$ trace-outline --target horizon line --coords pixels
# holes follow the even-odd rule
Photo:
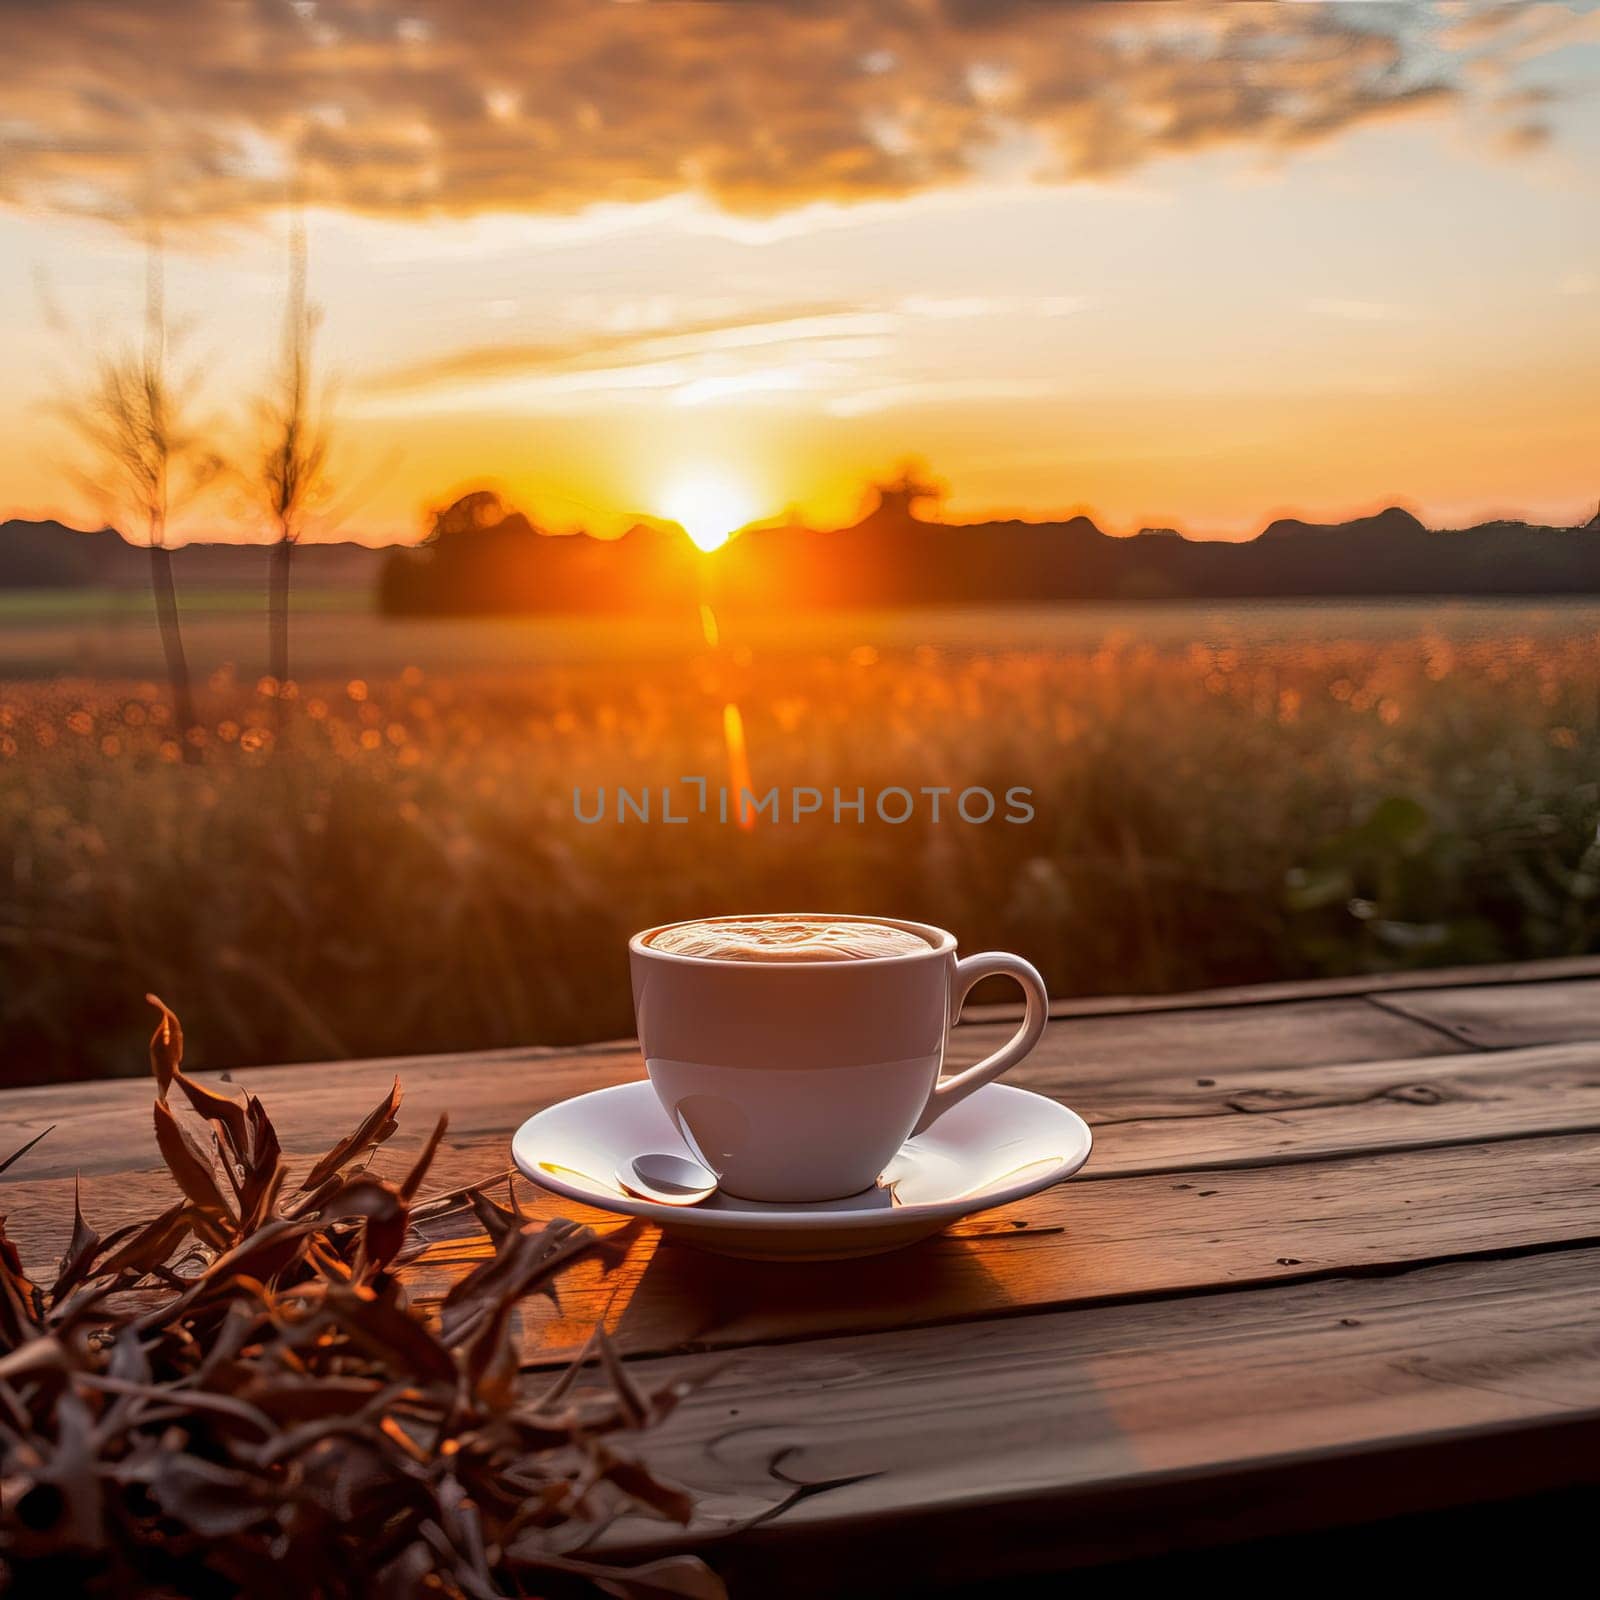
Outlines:
[[[1523,511],[1492,509],[1460,522],[1432,524],[1404,497],[1379,498],[1344,514],[1315,513],[1295,506],[1270,509],[1254,532],[1230,535],[1191,533],[1173,521],[1148,521],[1122,530],[1104,525],[1093,509],[1080,504],[1058,512],[992,511],[968,518],[920,517],[912,519],[934,528],[975,529],[1013,524],[1050,527],[1087,519],[1103,537],[1121,540],[1148,534],[1175,534],[1189,544],[1246,544],[1260,538],[1271,527],[1286,520],[1330,528],[1370,519],[1391,512],[1404,512],[1432,532],[1451,532],[1500,523],[1537,527],[1580,529],[1600,520],[1600,495],[1593,497],[1571,522],[1535,520]],[[474,492],[492,492],[508,515],[521,514],[541,537],[588,537],[603,543],[615,542],[640,527],[687,534],[676,520],[647,512],[618,513],[616,520],[627,525],[611,536],[582,526],[556,527],[543,524],[509,496],[493,488],[466,489],[428,510],[429,516]],[[114,532],[128,548],[139,550],[150,547],[109,522],[85,527],[57,512],[21,509],[0,516],[0,527],[16,523],[38,526],[53,524],[66,532],[87,535]],[[353,547],[374,550],[418,548],[431,536],[426,530],[416,536],[364,537],[356,533],[318,537],[308,533],[296,542],[302,547]],[[754,519],[730,531],[727,542],[762,531],[806,531],[822,534],[847,533],[860,526],[877,508],[869,508],[853,521],[824,527],[776,516]],[[206,532],[170,538],[164,548],[266,548],[278,542],[274,538]]]

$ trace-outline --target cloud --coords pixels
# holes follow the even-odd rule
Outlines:
[[[969,180],[1026,157],[1030,175],[1053,181],[1115,177],[1167,155],[1232,144],[1285,152],[1382,120],[1437,111],[1467,91],[1453,61],[1402,6],[1187,4],[1092,5],[1046,0],[741,0],[736,4],[685,4],[662,0],[246,0],[200,5],[184,0],[0,0],[7,87],[0,115],[0,202],[130,217],[152,211],[217,220],[283,201],[287,194],[374,214],[563,211],[696,192],[733,214],[770,215],[810,203],[892,197]],[[1520,30],[1471,7],[1448,24],[1476,55],[1566,36],[1552,18]]]
[[[476,405],[496,390],[526,396],[535,385],[547,392],[569,393],[603,387],[674,387],[678,404],[703,404],[745,393],[793,392],[885,356],[895,336],[920,323],[1002,317],[1061,318],[1084,310],[1090,302],[1079,296],[912,296],[881,305],[819,302],[771,306],[744,312],[670,318],[670,307],[636,303],[617,306],[606,323],[562,339],[527,342],[503,341],[448,351],[375,374],[360,385],[360,393],[372,400],[406,402],[406,397],[466,398]]]
[[[1489,4],[1450,8],[1451,21],[1443,36],[1444,45],[1459,50],[1494,50],[1502,61],[1523,61],[1572,44],[1600,41],[1600,13],[1589,0],[1558,3],[1553,0],[1495,0]]]
[[[874,370],[891,352],[902,317],[892,310],[818,303],[773,306],[743,314],[693,317],[626,328],[593,327],[564,339],[535,342],[504,342],[449,351],[374,375],[358,386],[351,411],[368,417],[448,411],[523,410],[566,404],[579,397],[602,395],[612,404],[667,395],[673,404],[688,407],[781,399],[801,391],[830,391],[857,381],[856,373]]]
[[[374,392],[415,393],[480,384],[483,380],[650,367],[691,357],[824,340],[880,336],[893,329],[892,318],[840,305],[819,304],[782,307],[752,314],[691,320],[634,330],[592,331],[570,340],[538,343],[501,343],[454,351],[375,376],[364,387]]]

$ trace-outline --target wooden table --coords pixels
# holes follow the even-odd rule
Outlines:
[[[1057,1004],[1044,1043],[1013,1080],[1070,1102],[1095,1126],[1096,1152],[1079,1178],[896,1255],[836,1264],[751,1265],[698,1254],[638,1231],[619,1267],[583,1263],[562,1280],[560,1310],[529,1301],[522,1338],[530,1362],[557,1362],[602,1318],[646,1379],[716,1371],[644,1449],[658,1467],[700,1491],[701,1517],[689,1535],[744,1594],[877,1592],[1136,1557],[1600,1483],[1600,960],[1134,999]],[[641,1073],[632,1044],[254,1070],[233,1075],[265,1098],[291,1155],[313,1155],[354,1124],[398,1072],[407,1091],[401,1129],[378,1166],[399,1171],[444,1108],[452,1127],[430,1188],[502,1170],[513,1123],[550,1101]],[[147,1079],[0,1093],[0,1153],[52,1122],[56,1131],[0,1181],[0,1207],[27,1260],[54,1259],[78,1172],[87,1216],[103,1231],[165,1193],[151,1134]],[[417,1269],[416,1294],[436,1295],[480,1247],[446,1237]],[[958,1030],[955,1058],[964,1063],[989,1050],[1007,1026],[995,1011]],[[616,1530],[630,1549],[661,1548],[658,1523]]]

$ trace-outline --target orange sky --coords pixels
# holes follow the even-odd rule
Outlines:
[[[250,399],[272,363],[282,300],[286,192],[304,196],[342,494],[324,535],[415,537],[427,505],[490,482],[556,526],[615,530],[639,513],[742,520],[796,507],[821,522],[850,515],[864,480],[915,454],[950,484],[950,516],[1090,510],[1117,532],[1152,523],[1239,537],[1283,509],[1330,517],[1397,500],[1442,524],[1502,511],[1567,522],[1595,508],[1600,415],[1593,379],[1600,339],[1600,13],[1591,6],[979,6],[955,0],[728,7],[662,3],[327,3],[237,8],[68,0],[0,11],[10,81],[0,131],[0,323],[11,359],[0,405],[0,510],[98,520],[55,410],[95,352],[134,337],[142,292],[141,218],[163,211],[169,300],[200,384],[196,405],[224,454],[247,460]],[[249,536],[245,495],[224,484],[187,517],[187,531]]]

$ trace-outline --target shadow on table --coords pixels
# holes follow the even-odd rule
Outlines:
[[[603,1324],[626,1356],[642,1357],[682,1351],[916,1326],[1003,1313],[1010,1307],[1041,1305],[1040,1272],[1047,1272],[1053,1298],[1070,1297],[1078,1249],[1059,1227],[1032,1225],[1021,1205],[985,1214],[931,1240],[881,1255],[836,1261],[749,1261],[716,1255],[667,1241],[654,1226],[618,1219],[582,1206],[541,1200],[527,1208],[539,1222],[560,1215],[591,1225],[605,1242],[601,1250],[566,1267],[554,1282],[554,1302],[531,1296],[519,1316],[522,1360],[531,1366],[558,1366],[582,1348],[597,1324]],[[488,1257],[493,1249],[472,1218],[454,1217],[435,1231],[424,1253],[407,1270],[412,1297],[420,1305],[437,1305],[453,1284]]]
[[[1032,1273],[1033,1234],[1023,1225],[1000,1222],[997,1215],[980,1231],[948,1234],[887,1254],[835,1261],[749,1261],[719,1256],[655,1238],[649,1258],[624,1299],[620,1296],[606,1320],[624,1353],[632,1355],[903,1327],[992,1314],[1032,1298],[1020,1286]],[[1061,1256],[1055,1254],[1051,1270],[1061,1273]]]

